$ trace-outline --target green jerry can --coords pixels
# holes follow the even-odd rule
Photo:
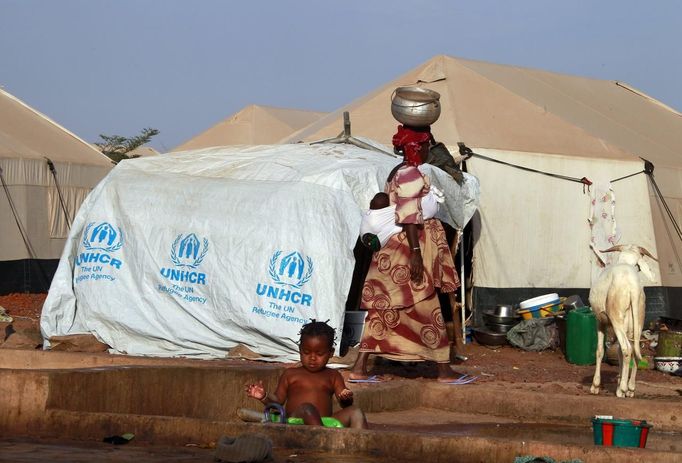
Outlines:
[[[597,319],[590,307],[583,307],[569,311],[566,315],[566,351],[565,356],[567,361],[573,364],[582,365],[594,365],[596,361],[597,331]]]

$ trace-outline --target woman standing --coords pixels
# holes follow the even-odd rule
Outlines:
[[[438,380],[447,381],[457,376],[449,365],[449,342],[436,290],[446,293],[457,291],[459,281],[442,225],[437,219],[422,219],[421,199],[430,189],[430,180],[417,169],[428,154],[430,133],[400,126],[393,139],[394,146],[404,152],[404,161],[390,173],[385,190],[389,195],[391,205],[396,205],[396,224],[403,226],[403,231],[391,237],[384,247],[374,254],[362,291],[361,308],[368,310],[360,347],[360,353],[350,375],[351,380],[367,378],[367,361],[369,354],[378,354],[386,358],[401,361],[415,361],[428,360],[438,363]]]

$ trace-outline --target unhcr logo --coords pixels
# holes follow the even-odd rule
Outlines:
[[[311,258],[307,257],[305,263],[302,255],[298,252],[292,252],[279,259],[283,251],[276,251],[271,259],[269,266],[269,275],[277,285],[286,285],[294,288],[299,289],[310,280],[313,272],[313,264]]]
[[[76,278],[76,282],[87,280],[107,279],[113,281],[114,279],[111,275],[101,274],[104,270],[103,264],[120,270],[123,263],[122,261],[113,257],[109,254],[119,250],[123,244],[123,234],[120,228],[115,227],[107,222],[102,222],[97,225],[93,222],[90,222],[83,233],[82,244],[86,251],[77,255],[75,261],[75,265],[79,267],[80,275]]]
[[[209,245],[209,241],[204,237],[202,247],[199,240],[195,234],[193,232],[182,239],[182,234],[177,236],[171,248],[171,260],[175,266],[180,267],[197,268],[201,263],[206,255]]]
[[[182,234],[178,235],[171,246],[170,258],[173,264],[176,268],[161,268],[161,275],[166,278],[174,282],[201,284],[206,285],[206,274],[200,272],[194,271],[203,261],[209,249],[209,241],[205,238],[201,241],[194,233],[190,233],[183,238]],[[192,292],[191,287],[185,287],[181,288],[177,287],[176,289],[186,292]]]
[[[314,269],[312,259],[309,257],[304,258],[299,252],[294,251],[282,256],[283,252],[278,249],[273,255],[269,262],[268,269],[269,276],[278,287],[262,283],[257,283],[256,294],[275,300],[270,304],[281,310],[292,312],[293,307],[280,304],[287,303],[293,303],[307,306],[311,306],[312,300],[312,295],[297,291],[311,279]]]
[[[100,250],[108,252],[114,252],[121,248],[123,244],[123,234],[120,229],[116,230],[117,228],[106,222],[103,222],[94,227],[95,222],[91,222],[87,227],[83,235],[82,243],[86,250]]]

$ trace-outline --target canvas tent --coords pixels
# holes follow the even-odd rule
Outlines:
[[[297,359],[297,340],[301,325],[311,318],[330,321],[340,335],[354,264],[354,251],[362,213],[399,159],[350,145],[300,144],[204,149],[120,162],[89,196],[77,215],[42,312],[41,328],[46,339],[57,335],[91,333],[120,353],[167,356],[223,356],[239,343],[262,355],[291,360]],[[444,171],[424,166],[433,181],[451,200],[438,217],[456,227],[466,223],[476,210],[479,183],[470,175],[461,188]]]
[[[173,149],[173,152],[206,148],[218,146],[243,145],[255,145],[275,143],[280,139],[292,133],[322,117],[325,113],[310,111],[255,105],[250,105]]]
[[[148,146],[141,146],[127,153],[126,154],[130,157],[141,157],[156,156],[160,154],[157,150],[152,147]]]
[[[640,156],[654,163],[654,177],[678,224],[682,223],[682,117],[674,110],[623,83],[583,78],[530,69],[441,56],[437,56],[367,95],[326,116],[281,142],[312,141],[337,136],[344,111],[350,111],[353,134],[388,143],[398,124],[390,114],[391,94],[397,86],[420,85],[441,93],[442,114],[431,130],[456,155],[458,142],[463,142],[477,153],[513,164],[595,182],[588,192],[584,185],[518,169],[475,157],[467,161],[467,169],[481,180],[481,215],[474,220],[473,278],[475,307],[487,308],[497,303],[513,303],[538,294],[560,290],[564,295],[576,291],[585,297],[595,271],[595,259],[589,246],[592,233],[587,221],[591,213],[591,196],[602,191],[615,198],[615,216],[621,243],[635,243],[650,249],[661,261],[655,267],[656,281],[646,283],[648,317],[663,314],[682,316],[682,244],[645,174],[638,174],[613,183],[607,182],[644,170]]]
[[[0,165],[3,188],[0,195],[0,294],[21,291],[46,291],[62,251],[70,222],[87,194],[106,174],[113,166],[110,160],[75,135],[0,88]],[[50,167],[48,160],[53,164],[54,172]]]

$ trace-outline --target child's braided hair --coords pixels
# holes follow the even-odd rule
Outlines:
[[[334,328],[327,324],[329,320],[323,322],[312,319],[309,323],[303,325],[300,332],[300,338],[299,343],[303,343],[303,338],[307,336],[321,336],[327,338],[330,350],[334,349],[336,337]]]

